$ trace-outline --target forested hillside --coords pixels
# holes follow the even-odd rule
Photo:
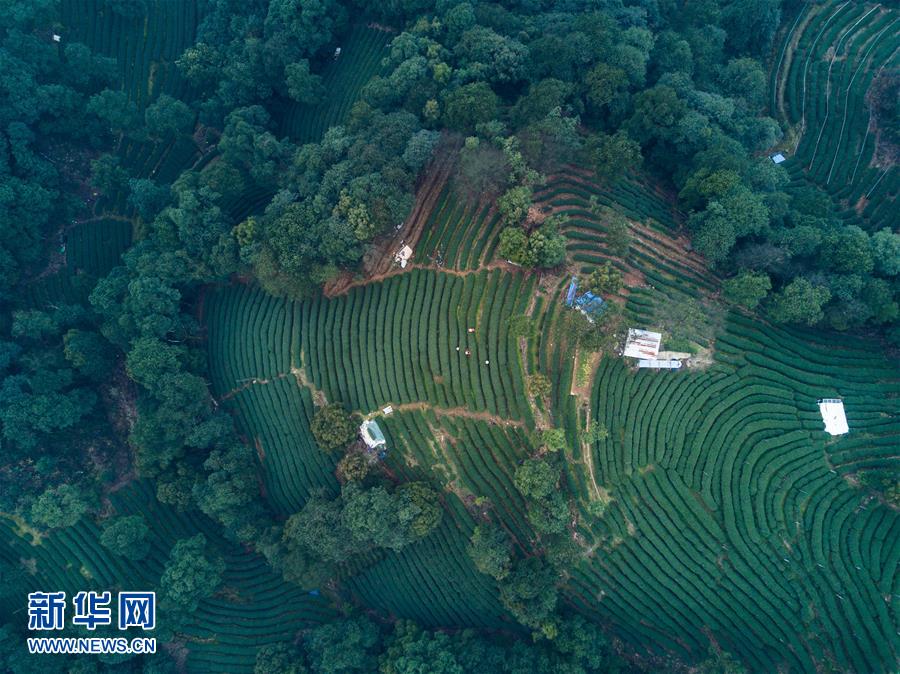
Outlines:
[[[0,672],[252,672],[256,674],[466,672],[894,672],[900,663],[900,229],[898,187],[900,14],[892,3],[774,0],[449,1],[445,0],[7,0],[0,12]],[[29,655],[29,592],[156,591],[158,652],[152,655]],[[643,364],[622,354],[629,327],[660,333],[652,358]],[[850,432],[826,434],[818,402],[840,400]],[[113,626],[90,631],[67,618],[62,636],[120,636]]]

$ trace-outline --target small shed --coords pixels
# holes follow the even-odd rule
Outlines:
[[[373,449],[386,446],[386,440],[377,422],[373,420],[364,420],[359,429],[361,438],[370,449]]]
[[[841,399],[822,399],[818,401],[819,410],[825,425],[825,431],[831,435],[840,435],[848,433],[849,429],[844,409],[843,402]]]
[[[675,359],[640,359],[637,364],[638,368],[657,369],[680,369],[682,366],[682,361]]]
[[[399,251],[395,255],[394,260],[399,264],[401,268],[405,268],[413,255],[413,249],[408,245],[403,245]]]
[[[662,335],[658,333],[640,329],[629,328],[623,355],[627,357],[649,360],[656,359],[660,348]]]
[[[786,159],[786,157],[781,153],[778,153],[771,155],[770,158],[773,162],[773,163],[778,164],[783,163]]]
[[[577,289],[578,285],[578,280],[576,276],[573,276],[567,291],[566,296],[565,302],[568,307],[572,307],[574,302]]]

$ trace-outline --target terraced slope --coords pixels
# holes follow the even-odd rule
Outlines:
[[[308,438],[311,400],[341,400],[356,410],[379,415],[390,449],[384,463],[393,478],[428,480],[443,493],[445,520],[434,534],[398,554],[373,555],[368,566],[346,568],[341,584],[358,601],[390,615],[414,618],[428,625],[510,627],[492,584],[474,572],[463,550],[475,521],[486,516],[508,530],[522,554],[533,554],[535,537],[512,479],[518,462],[535,451],[529,430],[548,423],[567,432],[566,478],[573,493],[574,538],[584,552],[562,588],[565,602],[606,625],[629,647],[693,660],[706,654],[711,637],[760,671],[815,671],[833,662],[839,671],[884,672],[900,653],[898,638],[900,528],[897,513],[854,485],[861,470],[897,470],[900,432],[900,372],[871,345],[844,338],[773,328],[741,315],[731,314],[712,342],[716,357],[707,369],[676,372],[635,372],[614,356],[603,359],[585,400],[572,395],[574,346],[561,300],[568,278],[488,269],[490,244],[478,250],[491,209],[459,202],[447,191],[438,197],[417,249],[442,248],[446,270],[413,268],[353,287],[338,298],[291,303],[246,287],[218,288],[206,301],[211,366],[217,395],[236,411],[242,429],[259,447],[270,501],[285,513],[296,509],[316,485],[335,490],[330,463]],[[652,320],[646,293],[699,300],[716,290],[718,281],[675,233],[677,223],[665,198],[652,192],[600,186],[575,169],[556,177],[538,194],[541,204],[573,219],[566,231],[572,259],[587,266],[609,259],[627,273],[629,314],[636,320]],[[590,196],[626,211],[633,232],[627,261],[607,253],[605,223],[590,210]],[[852,433],[836,440],[824,434],[815,401],[832,396],[844,398]],[[525,372],[550,374],[553,386],[547,400],[529,406],[521,383]],[[525,312],[533,317],[534,337],[520,344],[508,334],[507,316]],[[599,421],[609,428],[609,438],[589,446],[580,440],[586,423]],[[388,402],[396,407],[389,417],[379,411]]]
[[[163,92],[181,98],[190,95],[189,88],[174,64],[186,47],[193,45],[200,16],[196,0],[181,0],[174,2],[151,0],[147,3],[147,17],[125,17],[113,11],[105,0],[64,0],[62,4],[63,42],[82,42],[90,47],[94,52],[116,58],[123,88],[141,109]]]
[[[237,413],[239,427],[257,446],[266,474],[271,500],[284,512],[293,512],[305,501],[309,488],[334,485],[333,462],[315,449],[308,432],[313,390],[363,413],[374,412],[388,404],[468,410],[532,424],[514,340],[509,334],[508,317],[525,310],[534,281],[521,275],[484,271],[463,276],[417,270],[379,283],[353,289],[345,296],[293,304],[247,288],[234,287],[210,293],[205,308],[209,343],[210,367],[215,393]]]
[[[461,270],[477,269],[490,261],[497,244],[500,229],[499,216],[489,203],[470,203],[457,195],[449,183],[444,187],[438,200],[422,227],[422,235],[416,247],[414,262],[425,265],[432,265]]]
[[[427,537],[397,553],[390,552],[382,559],[355,576],[346,579],[346,585],[357,600],[384,613],[416,620],[419,624],[435,627],[470,627],[518,629],[515,622],[507,615],[499,602],[494,582],[477,571],[466,552],[467,543],[475,524],[455,495],[449,494],[445,501],[447,510],[439,527]]]
[[[282,131],[298,143],[315,142],[321,139],[327,129],[344,123],[353,105],[358,99],[363,86],[374,76],[380,72],[382,59],[387,55],[388,44],[394,34],[388,30],[357,24],[340,44],[341,54],[337,59],[332,59],[321,74],[325,93],[325,99],[317,105],[291,104],[286,111],[282,125]]]
[[[174,63],[186,47],[193,43],[199,18],[197,3],[192,0],[174,3],[155,0],[148,2],[147,18],[125,18],[113,12],[104,0],[63,0],[62,7],[61,43],[82,42],[96,53],[115,58],[120,72],[120,85],[142,109],[163,92],[188,100],[191,94]],[[60,235],[66,238],[65,267],[57,265],[30,283],[26,292],[31,306],[44,307],[55,302],[85,302],[94,281],[108,273],[131,243],[135,222],[134,212],[126,203],[127,193],[123,190],[114,194],[102,196],[93,203],[94,216],[60,228]],[[199,149],[191,137],[183,136],[162,141],[121,139],[114,151],[131,177],[154,179],[161,184],[170,183],[199,157]]]
[[[213,392],[234,413],[239,430],[257,449],[263,471],[268,501],[283,514],[297,512],[308,497],[311,489],[322,487],[336,493],[337,483],[333,475],[336,459],[317,449],[309,430],[313,407],[311,390],[298,382],[292,371],[300,362],[291,360],[295,349],[291,341],[300,336],[295,330],[295,314],[291,304],[245,287],[236,287],[207,293],[204,305]]]
[[[105,218],[101,220],[82,222],[70,229],[67,236],[66,259],[69,273],[83,272],[95,277],[105,276],[118,262],[121,255],[131,243],[132,227],[131,221],[123,218],[119,219]]]
[[[884,227],[897,228],[900,224],[897,196],[900,185],[900,174],[893,158],[886,157],[883,147],[879,152],[878,129],[867,94],[874,78],[887,69],[896,69],[900,63],[900,11],[890,4],[830,1],[823,3],[804,3],[800,13],[785,26],[772,77],[772,104],[777,115],[796,129],[800,142],[785,164],[793,179],[792,186],[800,186],[809,181],[821,186],[831,195],[846,222],[872,230]]]
[[[332,400],[340,400],[354,410],[373,411],[389,403],[399,404],[425,402],[445,409],[462,407],[508,418],[527,419],[527,406],[522,403],[524,389],[513,338],[509,335],[508,318],[525,310],[535,279],[516,274],[483,271],[462,276],[421,270],[414,270],[378,283],[352,289],[347,295],[331,300],[320,300],[302,305],[300,327],[304,358],[311,380]]]
[[[841,671],[884,672],[900,653],[897,629],[900,516],[852,485],[847,478],[870,467],[899,466],[895,450],[900,443],[900,372],[880,357],[843,338],[825,342],[819,337],[762,326],[735,314],[717,340],[718,362],[705,372],[631,372],[618,359],[606,358],[595,382],[590,413],[609,427],[610,437],[592,448],[592,461],[572,469],[572,478],[589,500],[597,497],[586,485],[596,481],[614,498],[603,518],[583,517],[579,529],[589,553],[572,578],[571,597],[583,609],[610,621],[623,640],[658,644],[659,649],[699,655],[708,647],[707,629],[725,649],[739,654],[758,671],[773,671],[780,665],[807,672],[832,659]],[[838,441],[825,434],[816,405],[818,398],[844,397],[851,433]],[[590,481],[576,474],[590,469]]]
[[[120,72],[120,86],[142,110],[163,93],[188,101],[194,93],[181,75],[175,63],[185,49],[194,43],[202,11],[195,0],[176,2],[153,0],[147,3],[146,16],[124,17],[112,10],[105,0],[65,0],[62,4],[63,42],[83,42],[95,53],[115,58]],[[133,177],[152,178],[162,183],[171,183],[182,170],[193,163],[199,155],[198,147],[188,136],[160,141],[139,141],[124,138],[116,150],[122,164]],[[125,200],[127,195],[122,192],[99,199],[94,208],[97,215],[131,214]]]
[[[212,522],[202,516],[180,513],[156,501],[152,487],[146,483],[136,483],[111,496],[117,514],[143,514],[152,533],[152,551],[146,560],[134,562],[111,553],[99,543],[100,528],[92,522],[83,520],[74,527],[62,530],[32,544],[24,532],[18,531],[14,522],[0,516],[0,554],[11,560],[26,559],[35,571],[22,588],[5,601],[18,601],[29,591],[53,589],[66,591],[69,597],[82,590],[110,590],[151,588],[157,585],[170,549],[176,540],[204,532],[210,545],[226,562],[223,587],[215,596],[201,602],[192,622],[182,633],[190,672],[252,672],[256,649],[260,646],[289,639],[299,630],[330,619],[334,614],[326,601],[285,583],[267,567],[263,559],[225,541]],[[9,614],[21,612],[24,606],[9,604]],[[165,616],[157,612],[157,619],[165,622]]]

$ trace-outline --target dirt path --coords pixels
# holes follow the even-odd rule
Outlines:
[[[362,279],[357,279],[349,282],[338,288],[332,288],[324,290],[324,295],[329,299],[345,294],[353,288],[380,282],[393,277],[408,273],[415,269],[431,270],[459,277],[463,277],[481,272],[485,270],[502,269],[512,272],[523,272],[522,268],[503,261],[499,260],[475,269],[461,270],[447,268],[432,264],[423,264],[409,263],[405,269],[395,267],[383,273]]]
[[[434,405],[425,401],[396,404],[388,401],[382,404],[378,410],[362,416],[366,418],[385,417],[381,409],[390,405],[395,412],[410,411],[421,411],[430,410],[438,416],[473,419],[500,426],[525,428],[524,421],[506,418],[483,411],[474,411],[461,407],[447,408]],[[290,376],[294,377],[298,384],[311,389],[316,405],[320,406],[327,403],[324,393],[313,385],[307,378],[302,368],[292,367],[290,372],[278,374],[270,378],[250,378],[221,396],[217,398],[217,402],[223,402],[254,385],[265,385]],[[362,413],[361,410],[354,411]]]
[[[585,353],[581,348],[577,348],[573,366],[573,374],[570,394],[574,395],[584,402],[589,403],[590,399],[590,393],[597,367],[602,357],[602,353],[598,351],[593,351]],[[577,382],[579,369],[586,361],[590,373],[585,382],[579,386]]]
[[[778,62],[774,70],[775,85],[774,90],[774,109],[783,121],[788,119],[784,108],[784,93],[787,79],[799,41],[805,32],[810,21],[816,13],[815,11],[807,11],[808,7],[804,4],[798,15],[787,36]],[[803,18],[802,26],[797,26]],[[783,69],[785,76],[780,78]]]
[[[385,403],[384,407],[390,404],[394,411],[422,411],[429,410],[439,417],[463,418],[480,421],[499,426],[525,428],[525,423],[520,420],[509,419],[483,411],[476,412],[463,407],[447,408],[436,406],[426,402],[413,402],[398,404]],[[386,416],[379,410],[366,416],[368,418],[379,416]]]
[[[416,188],[415,200],[411,212],[399,229],[377,239],[367,251],[363,260],[361,272],[362,278],[354,278],[353,272],[346,271],[324,285],[323,292],[326,297],[333,297],[343,294],[352,287],[366,284],[382,278],[394,268],[394,255],[401,246],[401,242],[415,248],[422,234],[424,227],[438,200],[456,162],[456,157],[461,146],[458,140],[443,137],[435,151],[435,157],[430,165],[421,174],[419,183]]]
[[[265,378],[259,378],[255,377],[246,379],[238,386],[230,390],[215,400],[220,403],[232,398],[241,392],[255,385],[261,385],[268,384],[275,380],[281,379],[287,377],[289,373],[280,373],[277,375],[269,379]]]

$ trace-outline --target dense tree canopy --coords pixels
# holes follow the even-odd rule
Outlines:
[[[557,592],[584,551],[577,542],[587,514],[574,503],[564,464],[578,440],[591,446],[621,432],[596,420],[576,438],[581,413],[554,419],[558,382],[532,367],[525,372],[531,412],[509,496],[523,504],[512,528],[488,495],[468,493],[449,466],[427,466],[350,447],[360,421],[334,398],[297,423],[324,451],[302,470],[322,470],[322,489],[291,489],[289,507],[269,499],[270,440],[253,437],[234,408],[251,405],[243,389],[214,395],[204,315],[207,289],[234,281],[294,301],[319,297],[324,283],[353,282],[414,211],[414,194],[429,163],[446,172],[466,214],[489,204],[496,266],[520,265],[523,274],[585,273],[583,288],[615,296],[625,281],[620,267],[643,255],[652,223],[604,204],[626,178],[650,181],[718,279],[711,294],[776,322],[849,331],[877,330],[900,343],[900,233],[842,217],[845,205],[767,159],[786,131],[770,116],[768,74],[776,31],[795,6],[776,0],[644,1],[588,3],[292,0],[210,0],[197,4],[197,31],[181,53],[152,64],[148,81],[133,82],[132,67],[69,37],[60,1],[14,1],[0,4],[0,509],[38,545],[44,535],[81,541],[92,535],[117,564],[153,568],[173,654],[195,637],[177,634],[203,601],[235,593],[225,584],[225,543],[262,558],[298,592],[319,588],[347,615],[304,627],[293,642],[262,646],[256,654],[255,672],[605,672],[626,670],[598,625],[568,613]],[[388,614],[353,613],[358,598],[344,581],[385,560],[413,560],[426,549],[446,547],[451,533],[461,532],[468,556],[452,563],[476,571],[506,612],[502,630],[429,630]],[[290,120],[329,100],[336,49],[351,35],[351,22],[385,34],[385,57],[327,129],[297,136]],[[605,263],[583,269],[571,253],[584,214],[545,207],[544,186],[572,164],[591,170],[601,188],[587,210],[602,227]],[[100,221],[124,224],[132,244],[108,273],[82,270],[69,250],[77,226]],[[110,504],[112,482],[149,484],[162,505],[208,532],[165,542],[157,522]],[[593,325],[569,311],[560,330],[573,347],[612,353],[633,310],[612,302]],[[886,68],[867,97],[880,145],[897,149],[897,74]],[[704,302],[691,298],[667,304],[657,315],[671,345],[690,344],[691,327],[714,323]],[[509,335],[542,372],[555,373],[544,352],[548,326],[521,316],[508,322]],[[148,30],[157,2],[108,0],[100,5],[102,22]],[[130,662],[40,663],[44,671],[165,671],[171,664]],[[24,673],[39,667],[21,658],[19,627],[0,626],[0,670]],[[250,386],[301,383],[311,357],[305,347],[278,373],[253,372]],[[0,595],[25,583],[35,560],[0,554]],[[730,653],[702,642],[700,671],[742,671]],[[896,504],[896,476],[878,469],[857,480]],[[409,439],[437,457],[445,438]],[[611,498],[592,500],[588,514],[601,521]]]

